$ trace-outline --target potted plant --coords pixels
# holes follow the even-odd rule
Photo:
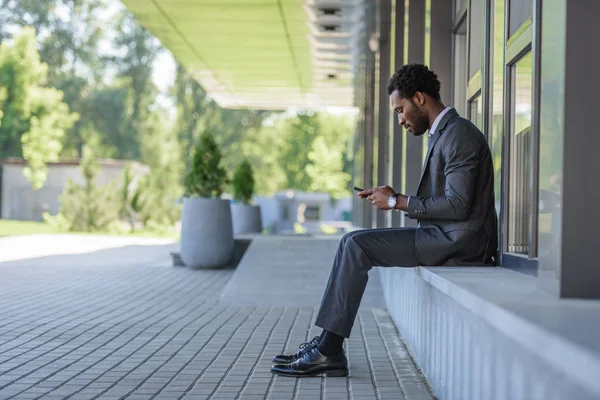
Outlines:
[[[251,205],[255,182],[254,181],[252,168],[250,164],[247,160],[243,160],[241,164],[236,169],[234,174],[232,183],[233,187],[233,195],[235,203],[231,207],[232,212],[233,228],[234,234],[247,233],[258,233],[262,232],[262,222],[261,218],[260,207],[256,205]]]
[[[184,180],[185,191],[181,221],[181,258],[184,264],[193,268],[214,268],[223,266],[230,260],[233,252],[234,246],[231,212],[229,201],[221,198],[223,187],[228,182],[226,170],[220,166],[221,154],[215,141],[210,133],[205,133],[201,137],[196,147],[190,169]]]

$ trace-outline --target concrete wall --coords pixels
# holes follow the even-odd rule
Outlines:
[[[439,399],[473,400],[509,400],[600,399],[600,387],[597,383],[599,362],[597,339],[583,339],[587,332],[593,332],[596,338],[599,326],[600,301],[593,304],[583,302],[566,304],[537,293],[535,279],[500,268],[472,268],[453,271],[444,268],[447,274],[463,274],[461,279],[473,288],[480,287],[480,294],[430,271],[437,268],[386,268],[380,267],[379,271],[387,306],[397,327]],[[491,293],[488,299],[481,293]]]
[[[29,220],[41,221],[43,212],[54,214],[58,213],[60,207],[59,198],[69,178],[76,184],[84,184],[84,179],[77,164],[49,164],[48,169],[48,177],[44,186],[36,192],[34,197],[30,182],[23,175],[24,164],[7,164],[2,165],[2,204],[0,217],[4,219]],[[124,171],[125,163],[116,165],[103,165],[98,173],[96,182],[100,185],[105,185],[118,177]],[[134,171],[146,171],[145,168],[134,168]],[[32,218],[32,198],[34,199]]]
[[[276,225],[276,224],[280,217],[280,213],[279,202],[275,198],[271,197],[253,197],[253,204],[260,206],[261,212],[262,224],[264,229],[267,229],[272,232]]]

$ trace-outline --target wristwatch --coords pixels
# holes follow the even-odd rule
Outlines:
[[[397,194],[393,194],[393,195],[389,197],[388,201],[388,205],[391,209],[395,209],[397,202]]]

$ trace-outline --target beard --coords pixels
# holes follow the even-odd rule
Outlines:
[[[415,136],[421,136],[426,132],[429,127],[429,120],[423,111],[421,107],[417,105],[413,102],[416,111],[415,114],[415,121],[413,125],[413,130],[412,134]]]

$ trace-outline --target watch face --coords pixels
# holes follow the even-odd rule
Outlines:
[[[396,204],[396,197],[394,196],[390,196],[390,198],[388,200],[388,205],[390,208],[394,208]]]

